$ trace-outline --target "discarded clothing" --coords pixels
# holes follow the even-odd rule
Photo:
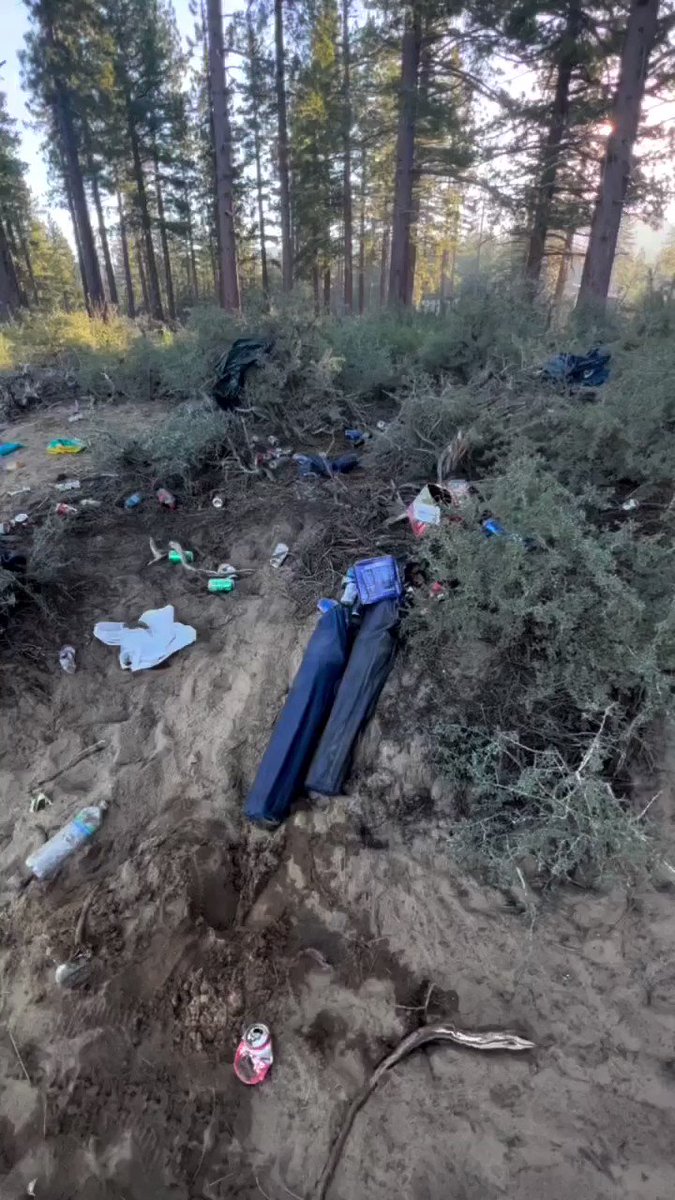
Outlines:
[[[0,444],[0,457],[5,457],[23,448],[24,448],[23,444],[15,442],[11,443],[4,443]]]
[[[604,384],[609,377],[610,372],[608,364],[612,353],[599,351],[596,347],[584,356],[563,353],[552,358],[543,368],[543,376],[549,379],[583,387],[595,388]]]
[[[358,735],[373,713],[383,687],[392,668],[396,652],[399,617],[398,600],[387,599],[366,608],[328,720],[305,780],[306,789],[330,796],[340,794],[350,766],[353,751]]]
[[[301,477],[305,478],[314,476],[325,477],[331,477],[336,474],[346,474],[358,466],[360,460],[356,454],[347,454],[331,460],[325,456],[316,454],[294,454],[293,459],[298,465]]]
[[[93,632],[96,638],[106,645],[120,646],[120,664],[123,669],[129,669],[133,672],[157,666],[175,653],[196,641],[196,632],[193,627],[175,621],[173,605],[157,610],[149,610],[141,614],[138,627],[132,628],[120,622],[100,622],[95,625]]]
[[[261,762],[246,804],[246,815],[251,820],[271,825],[280,823],[287,817],[291,804],[301,789],[308,765],[332,705],[347,662],[351,637],[346,610],[337,604],[320,616]]]
[[[47,453],[51,455],[72,454],[77,454],[82,452],[87,448],[86,443],[79,439],[67,439],[54,439],[47,444]]]
[[[227,354],[222,356],[216,365],[214,385],[212,389],[212,396],[217,405],[224,411],[236,406],[240,400],[247,372],[251,367],[260,365],[273,349],[273,341],[256,338],[242,338],[236,340]]]

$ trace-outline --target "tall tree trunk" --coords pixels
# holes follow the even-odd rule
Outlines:
[[[401,83],[396,152],[396,167],[392,227],[388,303],[393,306],[406,305],[409,289],[410,251],[414,177],[418,78],[421,41],[421,28],[418,0],[413,0],[406,12],[406,22],[402,40],[401,63]]]
[[[138,202],[142,236],[147,266],[147,297],[146,308],[150,315],[160,320],[164,317],[157,265],[152,234],[152,227],[138,136],[131,106],[130,92],[126,91],[127,124],[132,155],[134,179]]]
[[[554,308],[560,308],[563,300],[572,257],[572,253],[575,231],[569,229],[566,234],[561,254],[554,292],[553,301]]]
[[[89,164],[92,194],[96,213],[100,240],[108,286],[110,302],[117,307],[119,303],[116,281],[113,268],[103,211],[98,182],[91,160]]]
[[[352,116],[351,97],[349,24],[350,0],[342,0],[343,68],[342,90],[343,126],[343,199],[344,249],[344,308],[347,313],[351,313],[353,306],[353,223],[351,169],[351,136]]]
[[[69,91],[60,75],[56,73],[53,82],[53,109],[63,162],[70,192],[72,217],[78,231],[85,293],[93,310],[104,311],[105,298],[100,270],[86,197]],[[50,7],[43,6],[39,14],[47,48],[54,60],[58,61],[57,49],[58,39],[54,27]]]
[[[168,314],[171,320],[176,320],[176,311],[172,269],[169,248],[164,206],[157,149],[153,146],[153,160],[158,220],[164,267]]]
[[[216,175],[216,194],[220,259],[219,281],[220,303],[225,310],[236,311],[240,306],[235,237],[232,150],[232,144],[225,70],[225,56],[223,36],[221,0],[208,0],[207,7],[210,84],[211,88]]]
[[[142,246],[140,241],[136,238],[135,244],[137,260],[137,264],[144,306],[146,314],[152,315],[152,311],[146,273],[143,258]]]
[[[117,196],[120,236],[126,292],[126,304],[127,314],[132,320],[136,315],[136,310],[132,276],[129,251],[128,237],[122,195],[118,188]]]
[[[390,236],[389,217],[385,215],[382,237],[380,263],[379,298],[380,307],[384,306],[386,301],[389,258],[389,246]]]
[[[280,211],[282,262],[282,286],[284,292],[290,292],[293,285],[293,262],[291,238],[291,222],[289,176],[289,146],[288,139],[283,18],[283,0],[274,0],[275,28],[275,80],[277,107],[278,137],[278,164],[280,188]]]
[[[313,296],[314,312],[317,317],[320,313],[320,273],[318,263],[315,261],[312,266],[312,284]]]
[[[564,141],[568,127],[570,87],[573,73],[578,61],[577,41],[581,28],[582,17],[581,0],[569,0],[566,26],[561,41],[558,59],[556,83],[549,126],[542,157],[541,171],[538,179],[525,270],[526,277],[531,291],[535,292],[540,279],[559,165],[564,154]]]
[[[602,309],[606,303],[625,198],[631,173],[633,149],[638,129],[649,59],[655,36],[659,0],[633,0],[627,26],[613,108],[612,131],[608,138],[601,170],[601,180],[594,211],[577,303],[578,310],[592,305]]]
[[[323,272],[323,308],[325,313],[330,313],[331,297],[331,270],[330,265],[325,265]]]
[[[40,297],[34,273],[31,259],[29,243],[23,228],[19,228],[19,240],[21,251],[30,285],[34,303],[39,306]]]
[[[16,282],[19,304],[22,307],[28,307],[28,298],[19,269],[20,254],[19,247],[11,220],[8,219],[4,222],[7,239],[11,254],[11,262],[12,268]]]
[[[361,174],[359,196],[359,238],[358,261],[358,313],[363,316],[365,306],[365,257],[366,201],[366,180],[367,176],[366,169],[367,159],[365,145],[361,155]]]
[[[187,217],[186,223],[187,231],[188,254],[192,277],[192,282],[193,300],[199,301],[199,285],[194,242],[194,238],[192,214],[189,193],[186,183],[184,181],[184,199]]]
[[[260,127],[259,110],[262,100],[261,89],[259,83],[259,65],[250,7],[247,11],[247,40],[252,101],[252,117],[258,222],[262,290],[266,297],[269,293],[269,280],[265,228]]]
[[[3,221],[0,219],[0,321],[7,321],[11,318],[20,305],[19,288],[18,281],[9,243]]]
[[[69,96],[65,88],[58,81],[55,88],[55,107],[62,151],[71,199],[72,218],[77,230],[82,263],[82,274],[89,303],[93,312],[103,312],[105,305],[105,295],[86,198]]]
[[[76,216],[75,211],[69,177],[64,173],[64,188],[75,241],[78,264],[82,287],[85,306],[91,316],[92,310],[91,299],[88,288],[88,282],[85,270],[83,254],[79,228]]]

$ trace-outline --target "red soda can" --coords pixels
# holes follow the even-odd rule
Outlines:
[[[234,1061],[234,1069],[237,1076],[246,1086],[251,1086],[261,1083],[266,1077],[271,1067],[273,1061],[272,1040],[269,1027],[262,1023],[255,1023],[247,1028],[237,1048]]]
[[[176,509],[177,503],[175,496],[167,489],[163,487],[159,487],[156,492],[156,497],[160,505],[169,509],[174,510]]]

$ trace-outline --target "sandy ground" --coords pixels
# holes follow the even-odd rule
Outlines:
[[[675,921],[672,889],[561,894],[524,916],[502,895],[459,873],[444,854],[431,799],[411,807],[411,797],[433,797],[438,786],[404,716],[411,697],[410,666],[401,655],[358,753],[347,796],[318,811],[302,804],[283,829],[272,835],[248,827],[241,818],[246,791],[316,618],[309,608],[300,615],[267,560],[277,539],[295,544],[314,515],[308,502],[286,508],[268,484],[267,518],[244,502],[236,513],[138,511],[102,528],[84,524],[77,545],[84,586],[63,629],[40,631],[55,653],[41,672],[3,647],[0,851],[0,1198],[20,1200],[32,1180],[38,1200],[198,1200],[311,1198],[347,1103],[375,1065],[418,1021],[431,982],[428,1016],[471,1027],[515,1027],[538,1043],[531,1054],[488,1056],[441,1045],[418,1053],[391,1072],[357,1118],[329,1193],[330,1200],[492,1200],[502,1196],[522,1200],[669,1200],[675,1192]],[[128,619],[168,602],[198,631],[198,642],[158,670],[132,676],[119,669],[116,652],[91,638],[95,619]],[[19,890],[23,859],[83,803],[106,800],[111,807],[100,835],[52,884]],[[209,596],[200,582],[167,564],[146,569],[148,533],[161,540],[178,531],[181,540],[252,570],[232,596]],[[7,497],[16,477],[47,489],[65,465],[44,456],[45,441],[65,431],[58,410],[2,431],[28,443],[22,470],[3,477],[2,517],[34,497]],[[262,1087],[247,1090],[233,1076],[231,1059],[243,1026],[255,1019],[271,1024],[275,1045],[274,1071]],[[71,954],[79,914],[93,891],[84,937],[94,963],[90,982],[77,992],[63,992],[54,982],[54,965]],[[37,815],[29,813],[30,785],[100,739],[106,747],[47,786],[54,806]],[[78,673],[62,675],[56,660],[63,639],[78,647]],[[85,455],[66,464],[67,474],[87,470]],[[672,764],[663,773],[664,797],[672,787]],[[84,421],[64,433],[88,437]]]

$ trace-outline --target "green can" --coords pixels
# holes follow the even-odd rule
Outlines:
[[[208,591],[213,593],[232,592],[235,586],[233,579],[216,577],[210,579],[208,582]]]
[[[194,562],[194,553],[189,550],[183,550],[183,560],[178,551],[170,550],[168,554],[168,561],[171,563],[180,563],[184,560],[189,563]]]

